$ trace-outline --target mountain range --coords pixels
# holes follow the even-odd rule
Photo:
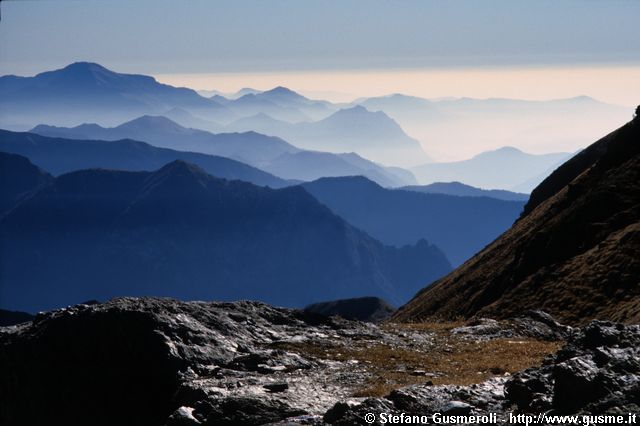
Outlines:
[[[496,147],[516,145],[521,149],[574,152],[582,146],[582,142],[624,122],[628,116],[627,109],[585,97],[543,101],[532,101],[509,99],[426,99],[398,94],[374,98],[364,98],[347,105],[311,99],[282,86],[264,91],[249,89],[227,97],[217,94],[206,98],[193,90],[165,85],[148,76],[117,73],[95,63],[78,62],[61,69],[42,73],[32,77],[0,76],[0,127],[11,130],[28,130],[39,124],[70,127],[83,123],[96,123],[101,126],[113,127],[144,115],[162,115],[188,128],[196,128],[216,133],[256,132],[279,137],[300,149],[337,153],[352,152],[380,164],[411,167],[430,162],[433,157],[450,162],[478,152],[478,147]],[[442,181],[457,180],[474,186],[528,192],[554,169],[545,169],[531,175],[508,175],[497,186],[493,180],[487,184],[460,173],[454,173]],[[424,179],[418,178],[421,184],[433,183],[428,169]]]
[[[39,125],[29,131],[45,136],[73,139],[90,139],[111,141],[125,139],[131,139],[146,142],[155,146],[184,151],[190,151],[226,157],[257,166],[271,161],[285,153],[297,153],[299,149],[279,138],[267,136],[251,131],[243,133],[230,133],[216,134],[193,128],[186,128],[163,116],[143,116],[111,128],[106,128],[96,124],[85,124],[71,128]]]
[[[558,166],[568,159],[573,154],[565,153],[556,153],[540,155],[529,154],[512,147],[505,147],[500,149],[479,154],[467,160],[445,163],[431,163],[412,168],[411,170],[421,184],[428,184],[438,182],[459,182],[476,187],[487,189],[500,189],[518,192],[529,192]]]
[[[166,113],[187,126],[197,125],[214,132],[238,132],[254,131],[280,137],[301,148],[335,152],[356,152],[369,159],[394,165],[413,165],[429,160],[419,143],[408,136],[397,123],[381,112],[371,112],[360,106],[344,109],[325,101],[312,100],[283,87],[257,93],[248,93],[236,99],[228,99],[218,95],[207,98],[190,89],[174,87],[162,84],[148,76],[116,73],[96,63],[78,62],[61,69],[42,73],[32,77],[0,76],[0,127],[16,130],[25,130],[42,123],[58,126],[73,126],[79,123],[95,123],[111,126],[145,115],[157,115]]]
[[[252,92],[246,93],[234,99],[229,99],[221,102],[238,116],[245,117],[263,113],[275,119],[293,123],[307,121],[316,121],[327,117],[337,110],[330,102],[311,100],[285,87],[279,86],[270,90],[259,92]]]
[[[418,141],[408,136],[400,126],[383,112],[372,112],[361,106],[357,105],[349,108],[344,108],[319,121],[309,122],[290,123],[275,119],[264,113],[240,119],[230,124],[224,128],[235,131],[245,131],[249,129],[265,134],[278,136],[293,143],[297,146],[305,149],[334,152],[346,152],[353,151],[369,159],[389,165],[406,166],[413,166],[430,160]]]
[[[586,96],[580,96],[566,99],[538,100],[505,99],[497,98],[480,99],[464,98],[427,99],[399,94],[384,96],[357,100],[353,105],[362,105],[371,111],[383,111],[397,122],[411,135],[422,142],[430,155],[441,161],[459,161],[479,151],[478,146],[483,147],[482,151],[498,147],[515,145],[524,151],[551,152],[565,151],[573,152],[584,146],[584,141],[594,140],[629,120],[628,107],[608,104]]]
[[[80,122],[94,122],[99,117],[102,123],[117,123],[143,114],[164,112],[172,108],[178,107],[207,116],[227,117],[229,113],[223,106],[212,100],[203,97],[193,90],[185,88],[178,88],[160,83],[150,76],[116,73],[98,64],[85,62],[77,62],[69,65],[62,69],[44,72],[32,77],[22,77],[10,75],[0,77],[0,111],[4,128],[9,123],[16,125],[28,123],[54,123],[60,125],[70,125]]]
[[[456,196],[441,194],[422,193],[411,191],[386,189],[362,177],[346,177],[344,178],[325,178],[301,185],[310,193],[337,214],[352,224],[385,243],[397,246],[415,243],[417,239],[423,238],[439,247],[455,267],[461,264],[509,228],[518,217],[524,206],[524,201],[507,201],[485,197]]]
[[[204,300],[259,299],[276,305],[303,306],[315,301],[373,295],[397,303],[408,300],[425,280],[435,279],[452,269],[442,252],[422,239],[415,245],[398,248],[386,246],[345,222],[298,186],[276,190],[259,187],[249,183],[214,178],[197,167],[181,161],[174,161],[154,172],[133,172],[90,169],[61,175],[9,210],[0,222],[3,284],[0,289],[3,308],[26,311],[49,309],[92,299],[102,300],[121,295],[151,295]],[[17,159],[17,165],[25,168],[25,159]],[[16,173],[10,180],[18,179],[25,173]]]
[[[422,291],[396,314],[396,320],[414,321],[418,320],[464,318],[475,316],[506,318],[528,309],[542,309],[570,324],[580,324],[595,318],[637,323],[640,319],[640,146],[640,117],[630,122],[596,142],[559,167],[533,191],[521,217],[510,229],[458,269]]]
[[[435,193],[460,196],[479,197],[487,197],[499,199],[507,201],[521,201],[526,202],[529,198],[528,194],[514,192],[503,190],[486,190],[474,187],[457,182],[438,182],[427,185],[421,185],[405,186],[398,189],[426,193]]]
[[[197,165],[216,177],[241,180],[263,186],[278,188],[292,184],[268,173],[232,159],[192,152],[186,152],[154,147],[146,143],[127,139],[114,141],[80,140],[48,137],[29,133],[0,130],[0,151],[22,155],[30,159],[33,163],[55,175],[88,168],[97,168],[127,170],[131,171],[154,170],[172,161],[183,160]]]
[[[307,181],[325,177],[362,175],[386,187],[396,187],[417,182],[411,172],[404,169],[385,167],[363,158],[354,153],[340,154],[301,150],[279,138],[267,136],[254,132],[214,134],[206,131],[184,127],[163,116],[143,116],[112,128],[107,128],[94,124],[85,124],[71,128],[37,125],[31,132],[46,136],[78,139],[117,140],[127,138],[146,142],[156,146],[185,151],[192,151],[228,157],[257,167],[284,179]]]

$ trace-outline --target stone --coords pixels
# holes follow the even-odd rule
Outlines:
[[[263,385],[263,388],[272,393],[283,392],[289,389],[289,385],[285,382],[281,382],[279,383],[270,383]]]
[[[442,414],[449,415],[466,415],[470,413],[473,407],[469,404],[459,401],[451,401],[441,408],[440,411]]]
[[[194,426],[201,425],[201,422],[196,419],[193,415],[193,408],[187,407],[182,406],[169,416],[165,426]]]
[[[316,356],[295,349],[312,345],[317,354],[337,347],[371,347],[382,343],[400,349],[428,348],[434,343],[428,332],[398,331],[372,324],[334,318],[321,320],[309,313],[252,302],[219,303],[187,302],[154,298],[125,298],[94,305],[82,305],[39,314],[36,321],[17,327],[0,327],[0,424],[18,425],[51,424],[110,426],[114,424],[157,425],[313,424],[364,425],[366,413],[421,415],[438,412],[449,415],[517,412],[522,413],[556,412],[590,414],[638,412],[640,401],[640,326],[595,321],[581,328],[567,329],[541,312],[502,321],[481,320],[469,325],[474,332],[456,332],[456,336],[466,339],[491,339],[507,335],[523,336],[526,328],[540,338],[563,334],[567,341],[562,349],[544,359],[542,365],[468,386],[438,385],[428,382],[396,389],[383,397],[353,399],[353,393],[369,384],[372,377],[365,364]],[[429,375],[438,373],[404,368],[404,374]]]

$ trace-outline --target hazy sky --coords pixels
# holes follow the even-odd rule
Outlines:
[[[566,98],[585,94],[606,102],[630,107],[640,103],[640,65],[585,65],[530,66],[512,66],[475,68],[471,67],[420,69],[334,70],[285,72],[163,74],[155,75],[160,81],[174,85],[183,85],[198,89],[215,89],[225,92],[234,92],[246,86],[262,90],[281,85],[295,89],[312,98],[326,99],[338,102],[346,102],[358,98],[400,93],[429,98],[460,97],[488,98],[493,97],[539,100]]]
[[[583,93],[616,103],[634,104],[640,78],[640,39],[636,30],[640,15],[640,1],[536,0],[452,1],[296,1],[122,0],[40,1],[10,0],[1,2],[0,45],[0,74],[30,75],[80,60],[94,61],[121,72],[135,72],[156,75],[167,81],[204,88],[225,90],[247,86],[274,85],[278,79],[289,78],[298,90],[339,92],[353,94],[407,91],[406,86],[430,76],[440,82],[434,96],[485,94],[482,96],[558,97]],[[452,74],[460,83],[444,78],[442,71],[490,71],[474,81],[473,74]],[[544,74],[548,70],[581,70],[578,81],[569,78],[562,91],[565,74]],[[547,87],[547,76],[552,87],[540,92],[538,86]],[[543,69],[543,74],[530,74]]]

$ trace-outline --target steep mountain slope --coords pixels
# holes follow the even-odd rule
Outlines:
[[[422,185],[406,186],[398,189],[426,193],[436,193],[460,196],[483,197],[487,197],[510,201],[522,201],[526,202],[529,198],[528,194],[519,193],[503,190],[488,190],[477,188],[457,182],[437,182],[429,185]]]
[[[408,300],[423,281],[435,279],[450,271],[450,265],[438,249],[424,242],[398,249],[385,246],[336,216],[300,187],[273,190],[242,182],[214,178],[195,166],[177,160],[154,172],[127,172],[103,170],[84,170],[63,175],[14,209],[0,223],[0,250],[2,254],[0,298],[3,308],[33,311],[57,307],[92,299],[104,300],[119,295],[151,295],[203,300],[257,299],[280,305],[303,306],[314,301],[370,295],[379,296],[396,303]]]
[[[201,96],[191,89],[174,87],[159,83],[151,76],[115,73],[95,63],[78,62],[69,65],[62,69],[40,73],[34,77],[0,76],[0,108],[3,126],[9,123],[32,123],[32,126],[44,122],[60,125],[67,125],[80,122],[96,122],[107,123],[120,122],[144,114],[163,112],[178,106],[191,112],[200,112],[210,117],[227,117],[231,115],[228,110],[214,101]]]
[[[593,318],[608,319],[637,323],[640,318],[640,120],[636,119],[595,143],[559,168],[534,190],[523,215],[514,226],[472,259],[436,283],[424,289],[396,315],[396,320],[417,321],[429,318],[452,318],[479,315],[507,317],[526,309],[542,309],[568,322],[581,323]]]
[[[537,183],[530,180],[538,175],[540,180],[544,179],[544,175],[540,175],[545,172],[551,173],[550,167],[557,166],[570,157],[569,153],[557,153],[538,155],[529,154],[512,147],[505,147],[494,151],[490,151],[479,154],[468,160],[446,163],[429,163],[411,169],[418,180],[421,184],[428,184],[436,182],[450,182],[455,181],[480,188],[509,190],[527,181],[531,185],[528,190],[533,189]]]
[[[138,171],[136,170],[154,170],[174,160],[184,160],[202,167],[206,172],[221,178],[242,180],[256,184],[276,188],[286,186],[290,183],[268,173],[232,159],[198,153],[178,151],[162,148],[157,148],[145,143],[127,139],[118,141],[78,140],[45,137],[35,134],[0,130],[0,150],[26,156],[35,164],[51,172],[55,175],[88,168],[99,168]]]
[[[112,128],[106,128],[96,125],[82,125],[72,128],[68,128],[40,125],[35,127],[31,132],[52,137],[60,137],[74,139],[88,139],[109,140],[132,139],[149,143],[155,146],[169,148],[184,151],[191,151],[231,158],[254,165],[265,163],[274,159],[285,153],[297,153],[299,149],[279,138],[267,136],[255,132],[214,134],[206,131],[190,128],[186,128],[163,116],[143,116]]]
[[[438,194],[425,194],[409,191],[385,189],[363,177],[349,177],[347,178],[326,178],[302,185],[305,189],[343,218],[386,244],[400,245],[414,243],[418,238],[423,238],[441,248],[454,266],[459,265],[497,237],[514,222],[522,210],[524,202],[505,201],[484,197],[463,197]]]
[[[6,212],[35,191],[50,183],[54,178],[33,164],[26,158],[18,155],[0,152],[0,217],[2,217]]]

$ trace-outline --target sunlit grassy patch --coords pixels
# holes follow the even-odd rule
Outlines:
[[[466,340],[450,333],[451,329],[460,325],[459,323],[438,324],[402,325],[391,324],[384,327],[389,331],[420,330],[433,334],[433,344],[410,347],[394,347],[387,344],[363,341],[348,347],[337,344],[323,345],[308,343],[288,343],[278,347],[322,359],[342,361],[357,360],[371,375],[364,385],[354,391],[354,396],[384,396],[394,389],[405,386],[429,381],[436,385],[443,384],[466,385],[481,382],[491,377],[513,373],[540,363],[545,356],[558,350],[561,343],[520,338],[503,338],[485,341]]]

